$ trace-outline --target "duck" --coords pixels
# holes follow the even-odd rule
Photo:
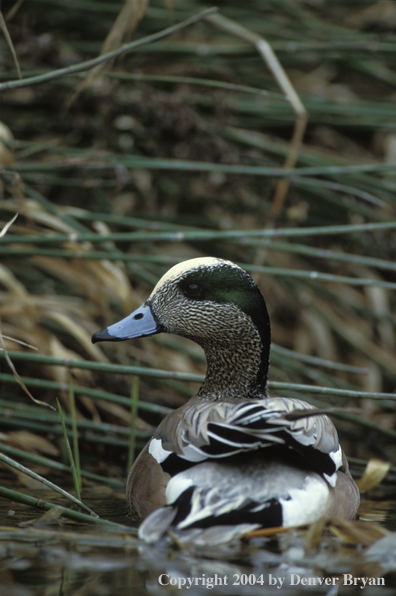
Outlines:
[[[302,526],[325,519],[352,520],[356,515],[359,504],[359,491],[350,473],[346,457],[340,445],[336,428],[328,416],[307,402],[294,398],[269,396],[267,387],[271,338],[269,317],[263,296],[251,276],[234,262],[213,257],[199,257],[176,264],[159,280],[146,302],[124,319],[94,334],[91,341],[121,341],[165,333],[175,334],[192,340],[204,348],[207,364],[206,376],[197,393],[163,419],[153,436],[136,459],[128,475],[126,492],[129,509],[141,519],[138,537],[153,544],[168,535],[204,544],[224,543],[259,529]]]

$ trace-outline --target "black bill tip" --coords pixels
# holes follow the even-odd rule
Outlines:
[[[116,337],[114,337],[109,333],[107,328],[104,329],[94,333],[92,336],[91,340],[93,344],[94,344],[101,341],[117,341]],[[118,340],[118,341],[122,341],[123,340]]]

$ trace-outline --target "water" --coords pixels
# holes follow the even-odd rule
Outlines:
[[[30,507],[0,498],[0,596],[92,596],[103,596],[189,594],[250,595],[275,594],[298,596],[304,594],[333,596],[340,594],[374,596],[396,595],[396,534],[392,534],[368,548],[343,544],[341,540],[329,532],[316,541],[303,530],[293,530],[279,536],[255,539],[245,544],[204,549],[180,548],[167,544],[154,547],[143,544],[132,535],[59,518],[45,523],[36,523],[43,514]],[[106,488],[84,489],[83,500],[105,519],[129,525],[125,497]],[[377,491],[377,500],[365,501],[362,510],[366,519],[380,520],[382,525],[392,530],[396,530],[396,508],[393,500],[383,500]],[[28,493],[46,500],[66,504],[51,491],[28,489]],[[362,577],[378,585],[352,585],[356,577]]]

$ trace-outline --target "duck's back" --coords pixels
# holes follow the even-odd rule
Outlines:
[[[186,530],[212,528],[211,537],[229,536],[229,526],[240,527],[241,532],[263,527],[303,525],[327,517],[350,519],[355,515],[359,502],[358,490],[350,475],[346,460],[339,445],[335,427],[326,415],[315,415],[311,405],[298,400],[278,398],[246,401],[242,403],[205,402],[196,396],[165,418],[131,470],[128,480],[127,494],[131,508],[142,518],[149,516],[140,528],[140,536],[154,542],[169,528],[187,535]]]

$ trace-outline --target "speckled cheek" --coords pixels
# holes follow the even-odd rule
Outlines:
[[[162,291],[152,295],[149,299],[150,305],[155,318],[164,328],[169,333],[183,334],[181,332],[186,323],[183,305],[183,299],[173,287],[170,284],[168,288],[164,287]]]

